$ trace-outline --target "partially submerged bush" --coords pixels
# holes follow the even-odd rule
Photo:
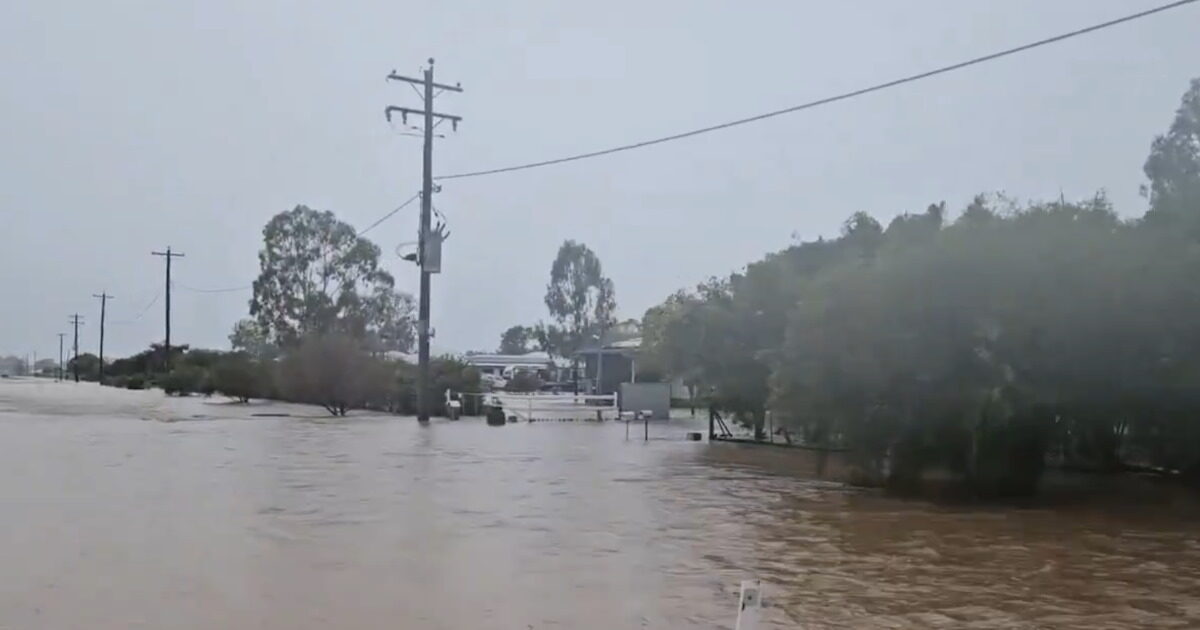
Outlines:
[[[223,357],[215,363],[212,374],[211,383],[215,391],[244,403],[249,401],[253,397],[261,397],[263,389],[262,383],[265,379],[262,368],[245,354],[235,353]]]
[[[178,366],[159,379],[158,383],[167,395],[182,396],[198,392],[203,388],[206,375],[202,369],[192,366]]]

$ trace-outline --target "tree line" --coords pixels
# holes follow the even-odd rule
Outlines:
[[[248,318],[238,321],[229,336],[232,352],[171,346],[169,356],[161,344],[104,366],[105,384],[133,389],[156,386],[171,394],[220,394],[244,402],[256,397],[320,405],[336,416],[355,408],[410,414],[415,412],[417,370],[404,356],[413,347],[415,335],[412,296],[395,290],[394,278],[380,267],[380,248],[330,213],[300,206],[274,216],[263,229],[263,247],[259,254],[260,272],[254,283]],[[437,400],[447,388],[460,392],[479,392],[479,374],[452,356],[431,361],[430,400]],[[82,379],[99,379],[99,359],[87,353],[72,363],[79,366]]]
[[[1150,470],[1200,483],[1200,79],[1192,82],[1168,131],[1154,140],[1144,167],[1149,208],[1142,217],[1124,221],[1101,192],[1089,199],[1021,204],[1001,196],[978,196],[952,220],[943,202],[883,224],[863,212],[849,217],[837,238],[800,243],[751,263],[744,270],[674,294],[645,313],[643,359],[703,390],[711,403],[763,436],[768,412],[780,430],[810,445],[847,447],[860,479],[899,488],[914,488],[930,470],[950,471],[977,496],[1031,495],[1048,464],[1100,471]]]

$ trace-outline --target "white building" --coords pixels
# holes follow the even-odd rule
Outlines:
[[[558,380],[559,368],[546,352],[532,352],[527,354],[517,355],[484,353],[478,354],[470,354],[464,357],[465,362],[478,370],[485,381],[496,387],[502,387],[511,379],[519,373],[524,372],[535,374],[545,382],[554,382]]]

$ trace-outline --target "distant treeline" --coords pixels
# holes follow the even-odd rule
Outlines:
[[[105,384],[134,389],[156,386],[171,394],[221,394],[240,400],[264,398],[321,405],[336,416],[358,408],[406,414],[415,413],[416,367],[404,361],[387,359],[409,351],[414,343],[413,297],[396,290],[394,279],[380,264],[381,249],[330,212],[299,206],[274,216],[263,228],[263,247],[259,252],[260,274],[254,283],[248,318],[236,323],[229,337],[233,352],[172,347],[168,358],[159,344],[131,357],[114,360],[104,367]],[[452,357],[433,359],[428,400],[441,401],[445,391],[479,392],[479,372]],[[99,379],[99,360],[93,355],[81,355],[76,363],[83,379]],[[478,397],[466,397],[464,412],[472,413]]]
[[[163,349],[159,345],[127,358],[118,359],[106,365],[104,377],[106,385],[131,389],[160,388],[170,395],[218,395],[244,402],[254,399],[269,399],[319,405],[335,415],[343,415],[353,408],[409,415],[416,414],[416,367],[408,362],[376,356],[360,347],[354,339],[338,335],[325,335],[304,340],[291,351],[279,357],[260,358],[241,351],[230,352],[173,347],[169,371],[160,370]],[[441,408],[436,405],[447,389],[457,392],[478,392],[480,384],[478,372],[455,358],[444,357],[431,360],[431,384],[428,391],[436,412]],[[98,361],[94,355],[86,354],[79,357],[80,378],[94,382],[99,379]],[[474,404],[476,397],[467,397],[466,405]],[[465,413],[479,412],[468,407]]]
[[[810,444],[848,446],[861,478],[899,488],[915,488],[931,470],[952,471],[978,496],[1031,495],[1047,464],[1105,471],[1148,469],[1200,483],[1200,80],[1194,80],[1168,133],[1155,139],[1145,168],[1149,209],[1139,220],[1121,220],[1103,194],[1084,200],[1019,204],[1001,197],[978,197],[951,221],[943,202],[894,219],[885,227],[863,212],[848,218],[838,238],[798,244],[749,265],[744,271],[673,295],[644,315],[644,360],[708,393],[714,403],[762,435],[768,409],[775,422]]]

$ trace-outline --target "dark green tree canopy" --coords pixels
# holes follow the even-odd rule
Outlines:
[[[260,274],[254,283],[250,311],[262,335],[277,347],[291,347],[307,336],[337,332],[361,339],[370,337],[386,348],[406,349],[411,343],[411,297],[395,293],[393,277],[380,268],[380,249],[367,239],[359,237],[351,226],[339,220],[330,212],[298,206],[272,218],[263,230],[264,246],[259,254]]]
[[[241,319],[235,325],[233,331],[228,337],[233,351],[245,353],[250,356],[262,359],[273,358],[277,353],[277,348],[272,342],[266,330],[255,319]]]
[[[809,444],[845,446],[863,475],[901,488],[918,481],[927,470],[951,471],[982,497],[1031,494],[1048,463],[1115,472],[1130,465],[1200,482],[1200,282],[1200,80],[1193,80],[1168,131],[1155,139],[1145,166],[1151,207],[1142,220],[1122,221],[1103,194],[1081,200],[1019,204],[1000,196],[976,196],[952,222],[943,203],[894,218],[886,227],[862,211],[847,219],[838,238],[801,243],[752,263],[744,271],[672,295],[645,314],[643,348],[646,359],[670,375],[700,384],[711,402],[761,433],[765,414]]]
[[[586,245],[569,240],[562,244],[553,263],[545,296],[545,303],[555,323],[553,327],[556,331],[547,330],[542,336],[548,341],[557,340],[556,355],[568,356],[599,337],[614,323],[615,293],[612,281],[603,275],[600,259]]]
[[[1152,143],[1151,152],[1144,165],[1144,171],[1149,181],[1146,190],[1150,200],[1152,212],[1177,215],[1200,216],[1200,78],[1193,80],[1184,95],[1171,126],[1165,134],[1157,136]]]
[[[535,331],[531,328],[519,325],[515,325],[510,327],[502,333],[500,342],[498,352],[502,354],[524,354],[530,352],[532,344],[537,342]]]

